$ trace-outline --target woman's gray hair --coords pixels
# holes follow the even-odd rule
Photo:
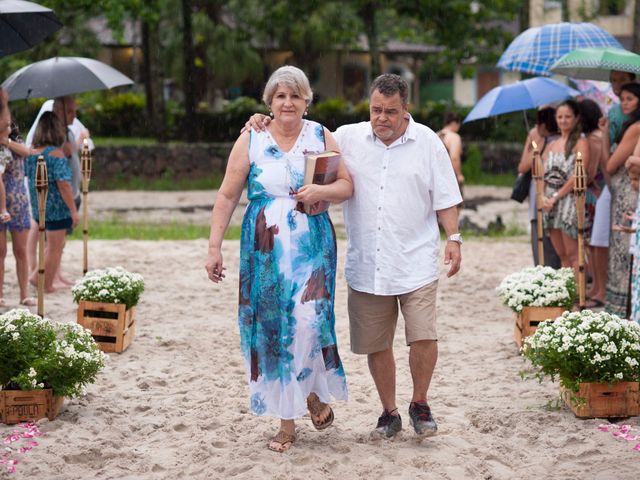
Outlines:
[[[271,75],[265,87],[262,99],[265,104],[269,107],[279,86],[285,86],[290,88],[302,98],[306,101],[307,105],[311,103],[313,95],[308,78],[302,70],[296,67],[287,65],[279,68]]]

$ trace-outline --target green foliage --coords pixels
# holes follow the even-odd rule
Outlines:
[[[474,144],[470,144],[466,149],[465,158],[462,164],[462,172],[466,182],[473,184],[479,181],[481,175],[482,155],[478,146]]]
[[[74,397],[81,395],[86,385],[95,382],[97,374],[104,366],[105,356],[99,349],[88,330],[74,323],[63,323],[41,318],[25,309],[14,309],[0,316],[0,387],[5,388],[27,390],[51,388],[57,396]]]
[[[580,382],[607,383],[614,383],[622,381],[633,382],[640,382],[640,325],[632,321],[621,319],[605,312],[594,312],[587,310],[582,312],[566,312],[557,319],[540,323],[534,335],[526,339],[523,349],[523,356],[529,360],[537,370],[537,376],[540,380],[547,375],[553,380],[559,376],[562,386],[578,392]]]
[[[86,273],[84,277],[76,283],[72,289],[72,293],[74,302],[87,301],[120,304],[125,304],[127,309],[137,305],[140,297],[144,290],[144,278],[139,274],[129,272],[121,267],[107,267],[109,268],[92,270]]]
[[[149,125],[146,121],[145,100],[144,95],[130,92],[126,93],[118,93],[110,91],[102,91],[79,95],[77,101],[80,110],[79,117],[92,134],[106,136],[143,136],[148,135]]]

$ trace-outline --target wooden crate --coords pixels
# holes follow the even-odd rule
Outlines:
[[[561,397],[578,418],[594,418],[627,417],[640,415],[640,382],[620,382],[612,385],[596,383],[581,383],[579,391],[575,392],[561,387]]]
[[[84,301],[80,301],[78,306],[77,323],[92,331],[91,332],[93,337],[103,352],[112,352],[121,353],[130,345],[133,340],[135,333],[135,306],[127,310],[125,304],[118,304]]]
[[[518,347],[522,347],[524,338],[533,334],[536,330],[539,323],[548,319],[555,319],[564,313],[565,309],[562,307],[524,307],[522,311],[516,316],[514,331],[514,338]]]
[[[7,424],[14,424],[26,421],[36,421],[46,417],[50,420],[54,419],[60,411],[64,402],[64,397],[60,397],[53,395],[52,389],[26,391],[20,390],[0,390],[0,422]]]

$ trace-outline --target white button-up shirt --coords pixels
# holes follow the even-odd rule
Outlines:
[[[411,292],[437,279],[439,275],[439,232],[436,211],[458,205],[462,200],[449,156],[442,142],[432,130],[410,118],[405,134],[388,147],[376,137],[369,122],[342,126],[334,133],[354,186],[353,197],[342,204],[348,240],[345,274],[349,286],[357,291],[379,295],[397,295]]]

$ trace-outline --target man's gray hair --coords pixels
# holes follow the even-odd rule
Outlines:
[[[406,106],[408,102],[408,84],[401,76],[394,74],[387,73],[379,76],[372,82],[370,90],[370,97],[376,90],[387,97],[393,96],[397,93],[399,93],[403,106]]]
[[[313,93],[308,79],[304,72],[299,68],[292,66],[284,66],[277,69],[270,77],[265,87],[262,99],[265,104],[269,107],[279,86],[285,86],[290,88],[302,98],[306,101],[308,106],[311,102],[313,97]]]

